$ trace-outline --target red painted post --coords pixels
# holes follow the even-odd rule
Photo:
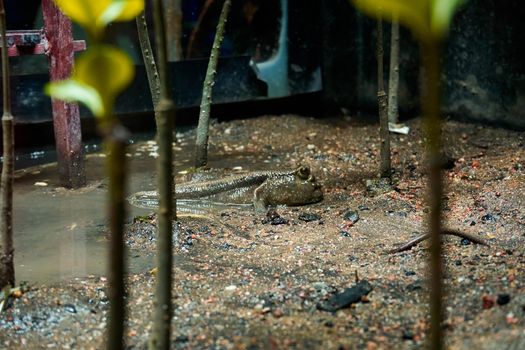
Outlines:
[[[52,99],[52,106],[55,138],[57,154],[59,177],[62,186],[70,188],[76,188],[84,186],[86,182],[84,164],[82,153],[82,145],[80,116],[78,104]],[[62,80],[69,78],[72,72],[74,60],[74,47],[71,21],[59,11],[52,0],[42,0],[42,8],[45,34],[48,41],[49,72],[51,81]]]

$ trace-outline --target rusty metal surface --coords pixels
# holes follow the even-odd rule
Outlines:
[[[67,103],[63,101],[53,99],[52,104],[54,128],[60,181],[63,186],[76,188],[84,185],[86,180],[82,155],[82,141],[79,106],[75,103]],[[73,68],[75,47],[72,36],[72,25],[70,20],[62,14],[51,0],[42,0],[42,9],[48,46],[46,51],[49,57],[49,73],[51,82],[69,78]]]

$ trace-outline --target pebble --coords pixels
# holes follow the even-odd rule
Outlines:
[[[483,223],[496,223],[497,220],[496,219],[492,214],[488,213],[480,218]]]
[[[359,216],[358,212],[353,210],[348,210],[343,216],[344,219],[348,221],[350,221],[354,224],[359,220]]]
[[[266,216],[262,221],[263,224],[269,223],[272,225],[279,225],[288,224],[288,220],[280,216],[276,210],[272,209],[271,209],[267,211]]]
[[[71,304],[66,304],[63,306],[66,311],[73,314],[76,314],[77,312],[75,305]]]
[[[509,303],[511,299],[511,297],[509,294],[505,293],[501,294],[498,294],[497,299],[497,304],[501,306]]]
[[[230,285],[226,287],[225,286],[225,291],[230,292],[232,292],[236,290],[237,288],[238,287],[234,285]]]
[[[349,232],[345,230],[343,230],[339,232],[340,236],[343,237],[349,237],[351,236]]]
[[[301,213],[298,218],[299,220],[307,222],[316,221],[321,219],[320,215],[313,213]]]
[[[43,187],[45,187],[49,185],[45,182],[36,182],[35,181],[34,186]]]
[[[495,302],[494,297],[490,295],[484,295],[482,298],[482,308],[485,310],[489,309],[493,307]]]
[[[471,244],[471,241],[467,239],[463,238],[461,241],[461,245],[466,246]]]

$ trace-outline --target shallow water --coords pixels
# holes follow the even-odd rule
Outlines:
[[[56,164],[41,165],[20,171],[15,181],[14,206],[15,269],[17,281],[29,281],[33,283],[43,283],[56,282],[91,275],[102,276],[106,275],[107,253],[106,202],[107,186],[103,176],[105,158],[99,154],[91,154],[86,158],[87,187],[79,190],[69,190],[59,187],[56,181]],[[140,191],[155,189],[155,160],[156,146],[151,142],[140,142],[130,147],[128,157],[129,180],[128,185],[128,195]],[[268,164],[249,155],[238,153],[232,156],[220,157],[210,160],[210,167],[231,167],[240,166],[244,169],[259,169],[268,168]],[[189,157],[193,154],[192,141],[181,136],[176,149],[176,172],[191,166]],[[128,255],[128,264],[130,272],[141,272],[153,267],[153,257],[136,251],[131,251]],[[129,224],[136,215],[148,215],[154,210],[137,208],[128,205],[127,220]]]

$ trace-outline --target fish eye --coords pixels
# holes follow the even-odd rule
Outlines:
[[[298,175],[300,178],[305,180],[308,179],[309,175],[310,175],[310,171],[309,167],[305,166],[301,166],[298,170]]]

